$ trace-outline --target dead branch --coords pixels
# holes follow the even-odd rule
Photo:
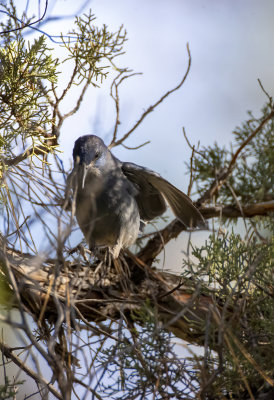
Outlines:
[[[122,75],[124,74],[131,71],[125,70],[123,70],[119,72],[119,73],[114,79],[110,87],[110,95],[111,97],[114,101],[115,105],[116,117],[113,134],[112,135],[112,140],[109,146],[110,148],[114,146],[117,138],[118,127],[120,124],[120,104],[119,91],[119,87],[123,81],[131,77],[142,74],[140,73],[130,73],[126,75]]]
[[[0,350],[2,351],[4,356],[8,359],[12,360],[14,363],[16,365],[30,377],[39,385],[37,386],[42,386],[41,390],[45,389],[49,391],[58,399],[62,400],[63,398],[59,392],[55,389],[53,385],[48,382],[39,374],[38,374],[26,365],[26,363],[24,362],[16,355],[13,352],[14,349],[6,345],[4,342],[0,341]]]
[[[151,113],[157,106],[165,100],[168,96],[176,91],[181,88],[186,80],[190,70],[191,64],[191,55],[189,47],[189,45],[187,42],[188,64],[187,69],[182,79],[178,85],[174,88],[170,90],[169,90],[159,99],[152,105],[145,110],[141,116],[134,125],[128,132],[124,134],[122,138],[116,141],[115,142],[117,130],[114,132],[113,139],[109,147],[112,148],[121,144],[127,139],[136,128],[140,125],[147,115]],[[117,100],[118,102],[118,98],[117,96]]]

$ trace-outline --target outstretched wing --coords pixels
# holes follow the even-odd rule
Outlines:
[[[132,163],[127,162],[122,164],[122,170],[128,179],[139,187],[139,193],[136,199],[138,204],[141,218],[145,220],[150,220],[162,214],[166,209],[164,198],[167,201],[176,217],[185,225],[188,227],[193,227],[206,224],[199,210],[195,207],[190,198],[158,174],[150,170]]]

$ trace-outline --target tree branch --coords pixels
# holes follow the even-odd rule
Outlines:
[[[188,66],[186,71],[182,79],[178,85],[174,88],[168,91],[157,101],[146,110],[144,112],[138,120],[130,130],[125,134],[124,134],[122,138],[116,141],[112,141],[111,145],[109,147],[111,148],[119,145],[123,143],[131,134],[142,122],[148,114],[149,114],[161,103],[171,94],[181,88],[185,81],[189,73],[191,65],[191,55],[189,47],[189,45],[187,42],[188,63]],[[114,140],[116,137],[116,133],[115,131]]]
[[[38,156],[39,155],[44,155],[50,152],[48,147],[52,147],[57,145],[57,139],[55,138],[48,138],[47,141],[47,146],[40,145],[36,147],[32,147],[28,149],[24,152],[13,158],[9,159],[3,159],[3,163],[8,167],[15,166],[19,164],[21,162],[25,160],[29,157],[34,155]]]
[[[223,206],[221,205],[217,205],[213,207],[203,207],[199,209],[205,219],[207,219],[221,216],[227,218],[247,217],[248,218],[256,216],[266,216],[272,212],[274,212],[274,200],[266,202],[241,206],[241,210],[237,205],[227,205]]]
[[[242,207],[242,212],[237,205],[225,205],[227,206],[218,205],[211,207],[199,207],[199,210],[205,219],[208,219],[216,217],[235,218],[240,217],[253,217],[258,215],[262,216],[266,216],[272,212],[274,212],[274,200],[272,201],[243,206]],[[175,219],[159,232],[155,233],[151,239],[147,243],[145,247],[138,253],[138,257],[145,263],[148,265],[152,265],[153,261],[160,253],[168,242],[173,239],[178,237],[180,233],[186,229],[184,225],[179,220]]]
[[[24,23],[18,18],[11,14],[6,11],[0,10],[0,13],[3,13],[7,15],[11,18],[12,18],[18,22],[18,21],[22,23],[23,24],[19,27],[12,29],[10,29],[0,32],[0,35],[4,35],[13,32],[24,29],[27,27],[32,27],[33,25],[38,23],[43,20],[46,14],[48,6],[48,0],[46,0],[45,8],[43,14],[39,19],[32,22],[26,24]]]
[[[248,144],[262,129],[269,120],[274,117],[274,108],[269,113],[269,114],[264,117],[259,125],[245,141],[240,145],[236,151],[232,156],[228,167],[222,170],[214,181],[209,188],[198,201],[196,204],[201,205],[211,199],[213,196],[221,187],[226,181],[232,172],[238,157],[241,152]]]
[[[23,371],[36,382],[37,382],[38,385],[42,385],[50,391],[57,399],[62,400],[63,398],[59,392],[55,389],[53,385],[46,381],[45,379],[30,368],[17,356],[13,353],[13,349],[5,344],[4,342],[0,341],[0,348],[3,353],[5,357],[11,360]]]
[[[184,340],[202,345],[203,341],[203,322],[210,307],[218,307],[214,300],[208,295],[199,294],[194,296],[195,289],[183,285],[182,281],[178,286],[178,277],[169,273],[155,271],[144,264],[142,260],[130,253],[124,255],[124,261],[116,260],[121,264],[110,267],[89,264],[89,268],[84,264],[66,262],[60,269],[58,276],[55,276],[55,261],[39,262],[36,257],[24,256],[9,249],[7,254],[0,248],[0,263],[5,264],[7,257],[9,261],[9,267],[18,285],[21,301],[32,316],[38,320],[45,301],[47,305],[44,316],[51,319],[58,318],[59,309],[69,308],[71,315],[71,320],[75,321],[75,315],[83,316],[82,321],[100,322],[107,319],[114,320],[119,320],[121,315],[121,306],[124,313],[130,321],[132,315],[135,322],[139,319],[140,311],[148,302],[158,310],[159,318],[168,329]],[[127,265],[129,274],[127,277],[120,272]],[[70,303],[66,303],[68,286],[70,293]],[[183,309],[184,311],[180,317],[176,318]],[[103,277],[100,268],[104,269]],[[50,284],[54,278],[54,285]],[[138,321],[142,323],[142,318]]]

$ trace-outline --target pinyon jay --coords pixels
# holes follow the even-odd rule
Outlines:
[[[101,139],[94,135],[86,135],[78,138],[75,143],[73,153],[74,167],[67,181],[67,191],[73,190],[75,202],[75,213],[79,225],[91,250],[103,248],[108,248],[114,259],[118,257],[121,249],[127,248],[136,241],[140,226],[140,221],[149,221],[165,212],[166,208],[166,200],[176,217],[187,227],[193,227],[204,224],[203,217],[188,196],[175,187],[156,173],[148,169],[129,162],[122,162],[115,157]]]

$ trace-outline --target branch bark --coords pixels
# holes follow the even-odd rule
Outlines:
[[[62,400],[63,398],[59,392],[55,389],[53,385],[46,381],[45,379],[30,368],[16,355],[13,353],[13,349],[5,344],[4,342],[0,341],[0,349],[3,353],[6,358],[11,360],[12,361],[23,371],[36,382],[39,386],[42,385],[42,389],[44,388],[51,392],[57,399]]]
[[[273,212],[274,212],[274,200],[271,201],[243,206],[240,208],[236,205],[225,205],[227,206],[218,205],[210,207],[200,207],[199,210],[205,219],[209,219],[215,217],[233,218],[242,217],[250,218],[256,216],[266,216]],[[185,226],[180,221],[175,219],[160,231],[154,234],[143,249],[138,253],[138,257],[145,263],[151,266],[154,260],[161,252],[167,243],[171,240],[178,237],[181,232],[186,230]]]
[[[248,218],[256,216],[266,216],[272,212],[274,212],[274,200],[265,202],[243,206],[240,208],[236,205],[227,205],[223,206],[221,205],[217,205],[213,207],[203,207],[199,209],[205,219],[223,216],[221,217],[229,218],[246,217]]]
[[[66,307],[67,291],[71,292],[70,305],[70,313],[83,317],[85,321],[97,322],[108,319],[116,320],[120,318],[121,306],[127,315],[137,315],[139,310],[148,300],[157,308],[163,325],[168,327],[178,337],[191,343],[203,344],[204,340],[203,324],[209,311],[213,308],[218,309],[218,303],[208,294],[194,295],[195,289],[185,285],[178,276],[166,272],[156,271],[150,267],[154,260],[168,242],[179,235],[185,229],[180,221],[174,220],[161,231],[153,236],[137,256],[127,252],[122,260],[117,260],[118,264],[108,267],[96,264],[90,265],[69,262],[59,265],[60,270],[56,276],[55,260],[44,260],[28,255],[23,255],[9,248],[5,251],[1,242],[0,255],[0,263],[10,269],[16,281],[18,290],[24,305],[39,322],[44,318],[58,318],[57,300],[62,308]],[[242,216],[241,211],[236,205],[225,206],[205,207],[200,210],[205,219],[220,216],[232,218]],[[242,211],[245,216],[266,215],[274,210],[274,201],[242,206]],[[128,274],[120,273],[127,268]]]
[[[54,261],[43,261],[31,256],[23,256],[8,249],[6,254],[1,248],[0,253],[0,263],[10,269],[16,281],[21,300],[28,311],[37,321],[41,320],[41,310],[43,310],[43,318],[57,319],[60,308],[64,310],[69,307],[72,321],[76,315],[83,316],[85,321],[99,322],[107,319],[114,320],[121,318],[121,308],[128,319],[138,320],[139,312],[148,302],[157,309],[159,317],[164,326],[178,337],[189,342],[202,345],[204,341],[203,323],[209,310],[218,308],[216,301],[209,296],[201,293],[197,296],[195,289],[178,282],[179,278],[175,275],[169,273],[156,271],[146,265],[134,255],[130,253],[124,255],[123,261],[117,260],[118,264],[106,267],[105,265],[89,265],[74,263],[66,263],[66,265],[59,265],[60,271],[56,277]],[[70,294],[70,300],[68,305],[67,298],[68,290]],[[125,270],[127,266],[127,276],[120,272]],[[55,306],[58,301],[59,307]]]

